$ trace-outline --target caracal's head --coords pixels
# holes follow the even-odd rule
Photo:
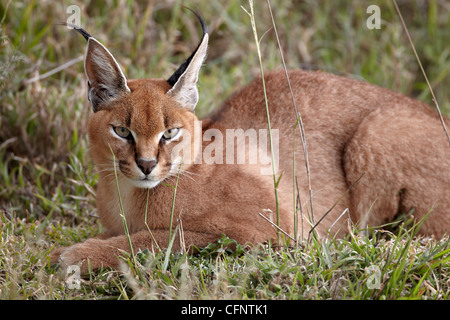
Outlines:
[[[88,129],[91,155],[100,173],[113,175],[115,171],[120,179],[124,179],[139,188],[153,188],[168,177],[177,175],[183,164],[192,163],[200,150],[194,149],[194,126],[198,121],[193,112],[198,100],[197,82],[199,70],[206,56],[208,37],[206,24],[200,15],[196,14],[200,21],[203,29],[203,36],[199,45],[191,55],[168,80],[157,79],[127,80],[115,58],[102,44],[82,29],[72,26],[88,40],[85,61],[85,70],[88,81],[88,98],[92,105],[94,111],[89,121]]]

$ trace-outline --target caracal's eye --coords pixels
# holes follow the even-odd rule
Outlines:
[[[174,129],[169,129],[164,132],[163,137],[166,140],[170,140],[174,138],[178,134],[180,129],[178,128],[172,128]]]
[[[113,127],[115,133],[120,137],[128,139],[131,137],[131,133],[130,130],[124,127]]]

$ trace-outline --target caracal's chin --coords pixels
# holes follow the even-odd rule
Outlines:
[[[155,187],[162,181],[150,178],[145,178],[147,179],[129,179],[129,180],[134,187],[146,189],[150,189]]]

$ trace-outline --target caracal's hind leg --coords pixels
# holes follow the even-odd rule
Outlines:
[[[359,179],[351,190],[351,198],[353,206],[360,223],[364,225],[376,226],[393,220],[399,212],[412,212],[417,221],[430,212],[430,219],[426,220],[420,230],[421,234],[432,234],[439,237],[450,231],[450,221],[448,217],[450,206],[450,147],[442,126],[438,118],[432,114],[421,109],[408,106],[394,106],[396,107],[375,110],[362,122],[357,131],[346,147],[344,158],[344,166],[349,186]],[[449,121],[446,127],[450,127]]]

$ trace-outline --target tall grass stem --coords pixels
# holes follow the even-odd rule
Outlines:
[[[109,147],[113,157],[114,169],[115,178],[118,195],[119,202],[121,213],[121,217],[124,229],[125,234],[130,248],[130,254],[135,267],[137,266],[136,259],[135,257],[133,248],[129,231],[126,220],[125,213],[121,197],[119,184],[118,179],[116,162],[116,158],[114,153],[110,145],[108,144]]]
[[[302,142],[305,159],[305,164],[307,176],[309,192],[310,200],[310,208],[312,224],[316,223],[315,222],[314,215],[313,194],[311,180],[310,169],[307,145],[303,122],[301,115],[298,110],[296,104],[290,80],[285,61],[283,52],[277,30],[271,7],[269,0],[267,0],[267,3],[270,14],[273,27],[277,41],[278,49],[279,47],[280,54],[288,85],[293,106],[297,120],[295,126],[298,126],[300,131]],[[295,170],[293,173],[295,177]],[[295,162],[295,155],[294,160]]]
[[[267,119],[268,128],[270,145],[272,166],[274,185],[274,189],[276,205],[276,212],[277,226],[280,226],[279,202],[278,191],[278,185],[280,181],[276,176],[275,164],[274,157],[273,142],[271,125],[269,109],[266,89],[264,76],[264,72],[261,53],[257,31],[255,17],[253,7],[253,1],[249,0],[250,9],[250,13],[243,7],[241,6],[244,11],[249,15],[251,22],[254,37],[256,45],[260,68],[260,72],[261,76],[264,95],[265,104]],[[277,228],[277,235],[279,239],[279,232]]]

